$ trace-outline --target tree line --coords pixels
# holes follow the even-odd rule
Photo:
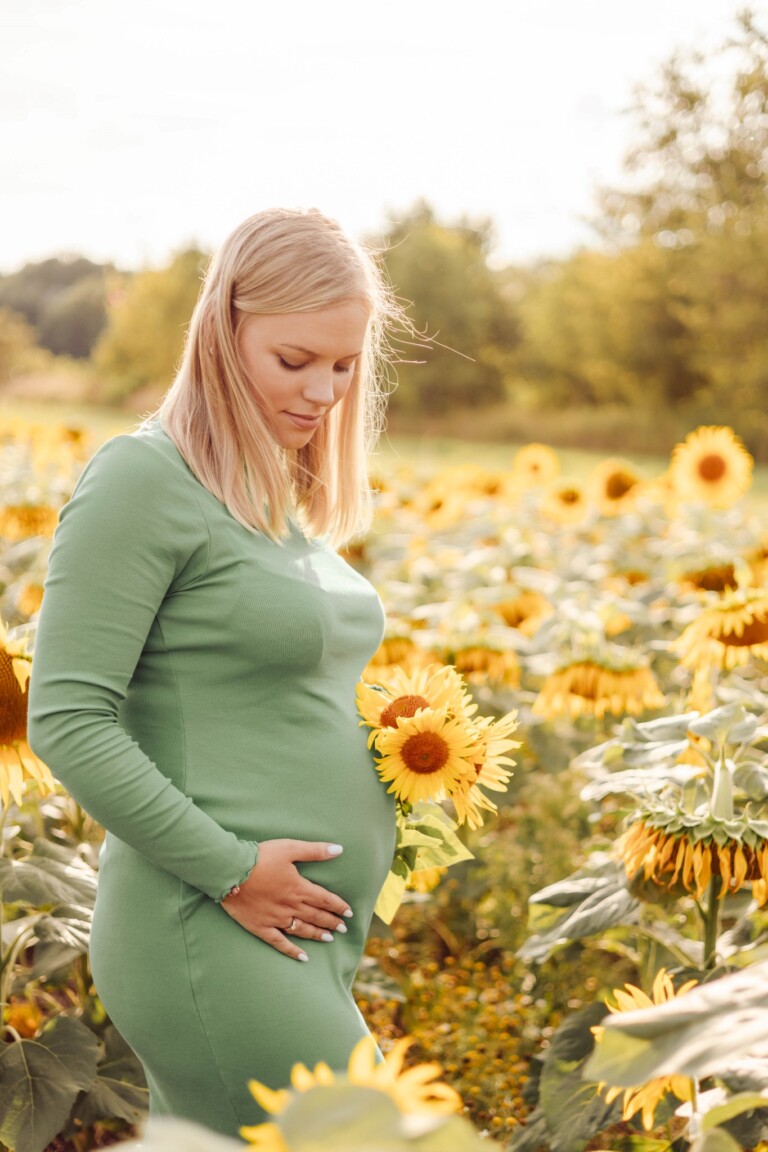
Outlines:
[[[591,220],[596,240],[562,259],[545,259],[499,268],[492,265],[493,229],[491,220],[441,221],[424,200],[388,220],[372,242],[381,251],[387,273],[423,339],[395,341],[397,386],[391,398],[392,411],[406,414],[516,404],[529,408],[616,404],[659,409],[691,405],[721,413],[725,423],[733,411],[763,420],[768,366],[768,35],[747,9],[736,17],[733,34],[711,54],[675,53],[651,84],[636,89],[633,144],[627,154],[621,187],[601,187]],[[88,362],[94,374],[94,398],[115,403],[148,388],[162,392],[170,382],[209,253],[193,249],[177,252],[165,267],[128,272],[80,258],[51,258],[0,278],[0,383],[25,363],[25,352],[37,347]],[[711,77],[727,58],[728,91],[712,91]]]

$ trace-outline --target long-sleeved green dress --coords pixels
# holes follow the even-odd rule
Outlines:
[[[287,1086],[294,1062],[344,1069],[353,1046],[369,1032],[350,992],[380,890],[391,865],[395,842],[395,802],[377,775],[355,705],[355,682],[383,636],[383,608],[374,588],[323,541],[308,539],[295,527],[283,546],[243,527],[197,479],[155,416],[132,433],[112,437],[90,458],[60,516],[49,560],[29,688],[29,741],[71,795],[105,828],[89,956],[95,985],[110,1017],[143,1064],[150,1090],[150,1114],[173,1113],[229,1135],[267,1118],[246,1087],[251,1077],[276,1088]],[[292,937],[310,957],[304,963],[280,953],[232,919],[219,900],[253,868],[260,841],[279,838],[337,842],[345,849],[336,859],[296,864],[302,874],[348,901],[354,915],[332,943]]]

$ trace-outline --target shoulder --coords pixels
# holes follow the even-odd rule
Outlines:
[[[162,429],[117,434],[105,441],[87,461],[76,483],[71,496],[60,512],[59,525],[86,525],[110,537],[137,536],[167,545],[181,543],[185,549],[192,549],[203,543],[208,546],[208,528],[195,491],[196,482]]]
[[[159,496],[161,491],[181,494],[187,486],[184,468],[180,468],[181,458],[161,429],[154,427],[116,435],[103,442],[88,460],[78,478],[73,495],[98,484],[100,490],[113,493],[115,497],[127,497],[129,493]],[[157,491],[157,484],[163,486]]]

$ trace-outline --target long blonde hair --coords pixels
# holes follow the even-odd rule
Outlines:
[[[183,357],[174,380],[157,409],[144,419],[144,424],[157,417],[195,475],[247,530],[265,534],[278,543],[287,537],[292,517],[313,537],[326,536],[336,547],[368,529],[371,518],[371,495],[367,477],[367,456],[382,429],[385,401],[382,373],[387,359],[387,332],[404,315],[383,275],[376,255],[350,239],[336,222],[316,210],[276,208],[253,214],[231,233],[210,262],[188,329]],[[333,408],[305,447],[293,451],[281,447],[273,437],[252,382],[248,380],[236,339],[246,315],[314,311],[353,299],[363,299],[371,310],[365,345],[346,396]]]

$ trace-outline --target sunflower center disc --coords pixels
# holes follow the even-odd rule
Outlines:
[[[698,465],[698,470],[701,478],[709,482],[715,482],[723,476],[726,470],[726,463],[723,457],[719,454],[709,454],[701,458]]]
[[[447,762],[449,758],[449,748],[446,742],[439,734],[432,732],[422,732],[410,736],[405,742],[401,751],[402,760],[410,770],[418,774],[431,774],[439,771]]]
[[[397,716],[409,718],[413,717],[418,709],[429,708],[429,703],[424,697],[417,695],[406,695],[395,699],[383,711],[380,718],[380,722],[383,727],[397,728]]]

